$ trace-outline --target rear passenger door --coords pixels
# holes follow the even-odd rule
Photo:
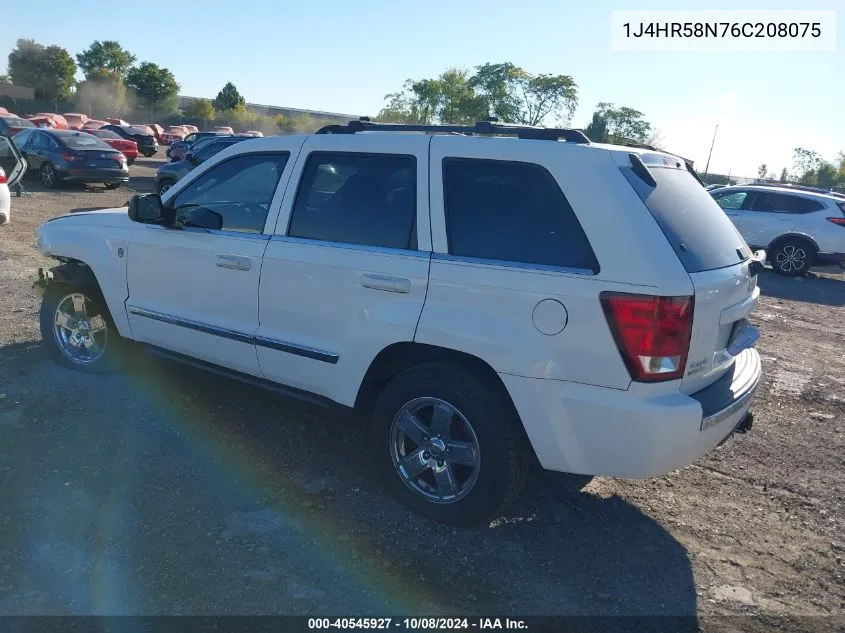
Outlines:
[[[257,354],[265,378],[324,396],[346,405],[353,405],[364,374],[374,358],[388,345],[413,339],[426,294],[430,253],[430,234],[428,210],[428,149],[430,137],[419,135],[314,135],[303,146],[273,235],[264,256],[259,293],[259,328],[256,335]]]
[[[576,158],[564,159],[563,143],[543,141],[516,141],[438,136],[431,141],[431,205],[433,254],[426,302],[415,341],[452,348],[484,359],[496,372],[528,377],[559,379],[626,389],[631,380],[608,336],[597,293],[606,286],[595,282],[599,267],[591,246],[561,184],[578,187],[581,176]],[[601,208],[587,208],[592,213],[601,213]]]
[[[753,246],[765,248],[778,237],[790,232],[795,224],[795,217],[793,213],[795,208],[794,197],[778,193],[763,191],[755,191],[748,211],[743,211],[742,226],[742,234],[748,244]]]

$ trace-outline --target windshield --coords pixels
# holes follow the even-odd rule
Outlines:
[[[649,166],[648,170],[656,182],[656,186],[650,186],[630,167],[620,168],[623,174],[642,200],[666,236],[688,273],[692,273],[720,268],[738,264],[751,256],[750,249],[732,223],[710,195],[690,173],[684,169],[665,167]]]

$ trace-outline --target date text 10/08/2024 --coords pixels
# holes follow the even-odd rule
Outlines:
[[[508,618],[458,618],[417,617],[413,618],[308,618],[308,626],[309,630],[329,630],[333,629],[360,630],[371,630],[375,629],[408,631],[439,630],[527,630],[528,626],[524,620]]]

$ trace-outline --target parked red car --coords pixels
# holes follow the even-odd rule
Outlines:
[[[162,144],[169,145],[175,141],[181,141],[188,133],[184,126],[170,126],[162,133]]]
[[[69,127],[67,122],[63,116],[55,113],[37,113],[28,118],[32,123],[38,127],[43,127],[53,129],[67,130]]]
[[[148,123],[146,124],[139,124],[140,127],[145,127],[150,128],[158,143],[163,145],[163,138],[164,128],[157,124],[153,123]]]
[[[101,139],[115,149],[121,152],[127,158],[127,165],[132,165],[135,161],[138,155],[138,146],[135,141],[124,139],[114,132],[108,130],[94,129],[89,129],[84,131]]]
[[[79,130],[83,129],[84,124],[90,119],[87,115],[80,113],[66,113],[62,115],[67,122],[69,129],[75,130]]]
[[[92,129],[98,129],[104,126],[104,125],[108,125],[108,122],[104,120],[100,120],[88,119],[84,124],[82,128],[85,132]]]

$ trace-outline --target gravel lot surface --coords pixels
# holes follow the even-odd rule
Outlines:
[[[369,450],[363,429],[250,387],[162,361],[145,361],[130,373],[100,377],[64,370],[45,357],[37,327],[38,300],[31,288],[38,266],[52,265],[35,250],[34,228],[47,219],[72,210],[122,205],[135,191],[151,191],[156,161],[140,159],[132,168],[130,185],[115,191],[80,186],[49,193],[27,180],[34,197],[12,198],[12,223],[0,228],[0,511],[0,614],[309,614],[460,613],[823,616],[845,612],[845,275],[813,274],[793,281],[765,272],[759,281],[764,295],[753,318],[764,332],[759,345],[766,377],[754,401],[755,427],[688,468],[649,481],[593,480],[582,493],[567,491],[558,474],[534,472],[522,497],[506,516],[481,529],[454,529],[422,520],[388,498],[371,471]]]

